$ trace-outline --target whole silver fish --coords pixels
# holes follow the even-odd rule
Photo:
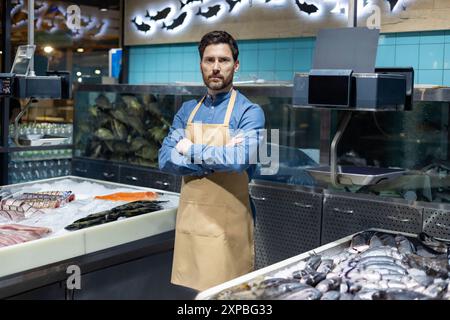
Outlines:
[[[396,242],[394,236],[391,235],[386,233],[382,233],[378,235],[378,236],[384,246],[388,246],[391,247],[396,248]]]
[[[366,270],[382,271],[385,270],[391,271],[394,273],[404,274],[408,274],[407,270],[398,264],[387,262],[384,263],[374,263],[366,264],[363,266],[365,271]]]
[[[314,273],[310,273],[302,277],[300,280],[301,283],[306,284],[312,286],[314,286],[326,278],[326,274],[324,273],[316,272],[312,272]]]
[[[373,295],[373,300],[428,300],[431,298],[426,295],[414,291],[404,290],[393,289],[389,289],[387,290],[378,292]]]
[[[339,291],[329,291],[324,293],[320,299],[321,300],[339,300],[340,296],[341,295]]]
[[[352,281],[358,281],[362,280],[367,281],[373,281],[373,282],[381,280],[382,276],[382,272],[379,272],[379,270],[374,270],[364,269],[364,270],[357,268],[354,269],[345,275],[346,278]]]
[[[313,254],[307,261],[305,267],[303,270],[294,271],[292,274],[293,278],[299,279],[309,274],[314,273],[315,273],[317,269],[321,263],[321,256],[319,255]]]
[[[317,269],[317,272],[327,274],[333,269],[334,265],[334,261],[331,259],[323,259],[322,258],[321,263]]]
[[[323,293],[330,291],[332,291],[338,289],[341,283],[341,279],[340,277],[337,277],[333,278],[328,278],[324,280],[323,280],[316,285],[316,289],[317,289]]]
[[[368,249],[369,247],[369,243],[370,239],[373,234],[373,232],[361,232],[363,233],[359,233],[352,237],[352,238],[350,246],[351,249],[358,252],[362,252]]]
[[[363,257],[358,260],[355,260],[355,263],[359,264],[363,264],[378,263],[389,262],[394,263],[399,260],[397,260],[391,256],[365,256],[367,257]]]
[[[417,283],[422,286],[427,287],[433,283],[433,277],[426,275],[423,276],[419,275],[411,275],[412,279]]]
[[[347,293],[341,293],[339,299],[340,300],[353,300],[354,297],[353,294]]]
[[[361,291],[355,294],[354,300],[373,300],[373,296],[379,292],[378,290],[361,290]]]
[[[398,250],[401,254],[404,254],[415,253],[415,249],[413,244],[405,237],[401,235],[397,235],[395,238],[396,245]]]
[[[369,244],[369,248],[373,248],[382,247],[383,245],[382,241],[381,240],[377,235],[373,235],[370,239]]]
[[[392,257],[396,259],[402,259],[403,255],[400,254],[396,248],[395,249],[391,247],[385,246],[377,246],[379,247],[370,248],[366,251],[361,254],[361,258],[372,256],[388,256]]]
[[[279,297],[280,299],[287,300],[318,300],[321,298],[322,294],[320,291],[312,287],[305,285],[305,287],[296,291]]]
[[[304,285],[297,280],[280,278],[270,278],[272,279],[267,279],[261,282],[257,289],[254,290],[255,293],[263,299],[273,299],[279,296],[298,289],[303,287]]]

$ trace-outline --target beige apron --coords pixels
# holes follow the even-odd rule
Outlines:
[[[249,202],[248,185],[248,174],[244,171],[243,173],[231,172],[215,173],[205,176],[184,176],[176,222],[176,231],[172,275],[172,283],[189,287],[199,290],[203,290],[252,271],[254,258],[253,243],[253,220]],[[229,123],[237,92],[233,89],[223,124],[201,124],[191,122],[203,102],[204,98],[197,105],[192,112],[187,123],[186,134],[194,144],[201,143],[213,146],[219,146],[229,143]],[[201,142],[199,135],[207,132]]]

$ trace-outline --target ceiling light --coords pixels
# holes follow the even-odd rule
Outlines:
[[[0,55],[1,54],[4,52],[0,51]]]
[[[82,82],[82,78],[80,78],[82,77],[78,78],[78,82],[81,83]]]
[[[99,9],[101,12],[105,12],[108,11],[109,7],[109,2],[111,1],[107,0],[102,0],[100,6],[99,5]]]
[[[43,50],[44,50],[45,53],[49,54],[54,51],[53,47],[49,46],[45,46]]]
[[[97,69],[93,72],[98,75],[101,74],[101,70]]]
[[[76,74],[79,78],[82,74],[79,70]]]
[[[77,48],[77,52],[82,53],[84,52],[84,48]]]

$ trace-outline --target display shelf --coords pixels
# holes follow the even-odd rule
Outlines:
[[[45,150],[66,149],[72,149],[74,145],[70,144],[60,144],[62,145],[45,146],[41,146],[13,147],[0,147],[0,153],[16,152],[25,151],[32,151]]]

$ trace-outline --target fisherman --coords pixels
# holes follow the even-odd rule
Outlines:
[[[200,67],[207,92],[199,101],[192,100],[185,102],[175,116],[172,126],[159,151],[159,166],[161,170],[183,176],[183,180],[176,222],[176,229],[172,276],[172,283],[199,290],[203,290],[252,271],[254,262],[253,218],[248,189],[248,183],[256,166],[254,162],[257,146],[261,140],[259,132],[265,125],[265,117],[262,109],[233,88],[233,77],[239,66],[237,43],[231,35],[224,31],[214,31],[204,35],[198,46],[200,57]]]

